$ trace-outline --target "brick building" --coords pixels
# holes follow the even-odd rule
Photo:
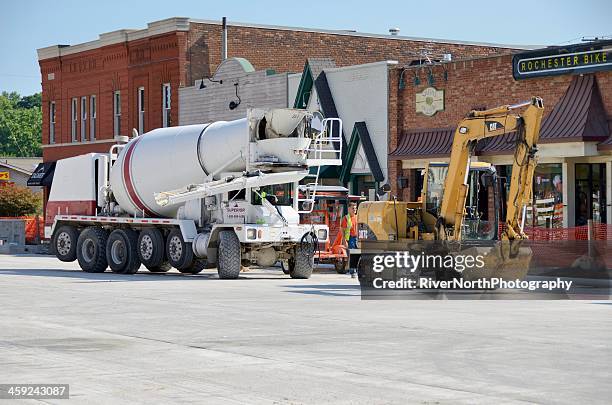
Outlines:
[[[177,125],[179,116],[178,89],[213,74],[222,60],[223,31],[221,22],[178,18],[149,23],[147,29],[135,30],[124,29],[101,34],[97,40],[75,45],[55,45],[37,50],[42,79],[43,119],[43,157],[45,162],[85,153],[107,151],[115,135],[131,135],[132,127],[142,132],[168,125]],[[350,31],[333,31],[236,23],[228,23],[226,32],[226,55],[249,59],[256,70],[272,69],[278,72],[300,72],[307,57],[332,57],[339,66],[393,59],[405,64],[420,58],[441,59],[447,54],[454,59],[511,52],[512,47],[492,44],[482,44],[385,35],[364,34]]]
[[[545,113],[539,141],[539,162],[535,175],[533,210],[540,213],[527,218],[533,225],[565,227],[586,224],[587,219],[612,224],[612,210],[610,204],[612,193],[612,70],[606,59],[612,56],[612,41],[601,41],[596,43],[573,45],[528,52],[525,59],[551,61],[532,77],[518,80],[513,75],[513,55],[481,57],[455,62],[424,66],[396,66],[389,70],[389,176],[394,194],[405,200],[416,200],[421,186],[420,171],[428,161],[448,161],[453,134],[457,124],[470,110],[492,108],[500,105],[516,103],[527,100],[532,96],[541,96],[545,104]],[[509,135],[493,140],[480,141],[474,159],[494,163],[503,176],[507,176],[513,157],[513,136]],[[428,113],[417,112],[424,90],[429,88],[430,94],[445,92],[440,97],[441,107]],[[554,69],[554,63],[570,57],[583,64],[571,69]],[[592,55],[601,55],[600,65],[585,58]]]
[[[419,198],[422,187],[422,169],[430,162],[448,161],[456,125],[471,109],[481,110],[528,100],[534,95],[544,98],[545,112],[538,148],[539,163],[535,173],[534,198],[527,212],[527,220],[534,226],[568,227],[585,225],[589,219],[603,223],[612,223],[612,123],[612,72],[608,62],[612,55],[612,40],[507,54],[470,58],[454,62],[414,65],[387,61],[337,68],[330,59],[309,59],[301,75],[295,75],[299,82],[293,105],[343,119],[346,146],[342,170],[325,179],[326,183],[346,186],[355,194],[362,194],[373,200],[376,191],[384,182],[392,185],[392,195],[412,202]],[[500,137],[479,142],[473,160],[493,163],[502,177],[510,178],[515,141],[513,132]],[[514,78],[513,59],[539,60],[539,70],[533,62],[534,74],[526,78]],[[561,67],[571,57],[571,68]]]

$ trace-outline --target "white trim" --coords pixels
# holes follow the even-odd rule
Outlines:
[[[78,104],[79,102],[77,97],[73,97],[71,100],[71,141],[74,142],[78,142],[78,123],[79,119],[78,108]]]
[[[172,90],[170,83],[163,83],[162,86],[162,127],[165,128],[171,126],[170,117],[171,110],[172,106],[171,98]]]
[[[89,108],[90,112],[89,123],[90,126],[89,131],[90,141],[95,141],[97,133],[96,131],[97,117],[97,111],[98,107],[97,102],[97,98],[95,94],[90,96]]]
[[[138,130],[140,136],[144,133],[145,125],[145,96],[146,98],[145,88],[141,86],[137,90],[137,98]]]
[[[80,99],[80,117],[81,129],[80,127],[81,142],[85,142],[87,139],[87,129],[88,113],[87,115],[88,109],[88,103],[87,96],[82,96]]]
[[[184,17],[173,17],[166,19],[147,23],[147,28],[137,30],[133,29],[123,29],[100,34],[98,39],[74,45],[55,45],[37,49],[38,61],[42,60],[76,53],[94,49],[108,45],[140,39],[175,31],[189,31],[191,23],[221,25],[221,21],[217,20],[195,19]],[[485,46],[491,47],[513,49],[521,49],[525,50],[543,48],[539,45],[517,45],[470,41],[461,41],[445,39],[439,39],[382,34],[367,33],[345,30],[331,30],[315,28],[270,25],[238,22],[228,22],[228,26],[245,27],[273,30],[306,32],[358,37],[386,39],[401,41],[406,41],[442,43],[462,45]]]
[[[55,100],[49,102],[49,144],[55,144],[56,138],[56,104]]]
[[[114,136],[122,135],[121,134],[121,91],[117,90],[113,92],[113,99],[112,103],[113,107],[113,132]]]

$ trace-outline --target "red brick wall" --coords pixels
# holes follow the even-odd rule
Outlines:
[[[301,72],[307,57],[331,57],[338,66],[345,66],[387,60],[397,60],[401,63],[406,63],[419,58],[420,51],[427,52],[433,59],[440,59],[444,53],[451,53],[455,59],[473,56],[482,56],[510,52],[506,48],[408,40],[404,40],[324,33],[248,27],[228,25],[228,57],[243,57],[249,60],[257,70],[272,68],[279,72]],[[213,74],[221,59],[221,25],[191,23],[189,38],[189,48],[191,52],[191,63],[187,63],[193,80]]]
[[[172,95],[171,123],[178,123],[178,87],[191,85],[204,76],[212,76],[221,61],[221,25],[191,23],[189,32],[179,31],[99,48],[70,55],[40,61],[43,93],[43,144],[49,144],[49,101],[56,101],[56,143],[71,143],[71,97],[79,97],[87,95],[89,111],[89,96],[95,94],[97,98],[97,140],[113,139],[113,92],[120,89],[122,102],[121,135],[131,135],[131,130],[138,127],[137,87],[145,87],[145,131],[162,126],[162,83],[171,83]],[[450,53],[456,58],[479,55],[488,55],[509,51],[503,48],[355,36],[323,33],[235,26],[228,25],[228,56],[245,57],[258,69],[272,68],[279,72],[301,72],[307,57],[331,57],[341,66],[393,59],[406,63],[417,58],[420,52],[425,51],[434,58],[440,58],[443,53]],[[68,145],[42,149],[44,160],[48,161],[101,149],[95,144],[88,146]],[[55,73],[54,80],[47,80],[48,73]],[[79,119],[76,131],[80,138],[80,123]]]
[[[43,145],[49,144],[49,102],[56,101],[56,116],[55,143],[71,143],[71,99],[76,96],[79,100],[79,117],[80,115],[80,97],[88,96],[88,115],[90,95],[96,95],[97,102],[96,140],[112,140],[114,136],[113,93],[117,90],[121,91],[121,135],[131,135],[132,128],[138,128],[137,93],[138,86],[145,87],[145,131],[162,126],[162,83],[171,83],[171,123],[178,123],[178,88],[185,84],[184,60],[187,32],[174,32],[127,43],[116,44],[78,53],[40,61],[43,93]],[[95,143],[82,145],[65,145],[43,148],[43,160],[50,161],[84,153],[108,150],[108,145],[102,147]],[[77,134],[80,141],[80,118],[77,123]],[[90,121],[88,117],[87,124],[87,139],[89,139]],[[54,73],[54,80],[48,80],[48,73]]]
[[[55,161],[59,159],[62,159],[88,153],[108,153],[110,148],[115,142],[109,139],[105,142],[86,144],[65,145],[61,145],[53,147],[48,147],[43,149],[43,161]]]
[[[512,55],[505,55],[462,61],[432,67],[435,88],[445,90],[445,110],[437,112],[432,118],[415,112],[415,94],[429,86],[427,78],[429,67],[410,67],[404,73],[405,88],[401,91],[397,86],[402,67],[395,67],[390,70],[389,91],[389,120],[390,124],[389,137],[389,151],[395,150],[400,135],[403,131],[425,128],[453,127],[471,110],[477,108],[492,108],[500,105],[511,104],[527,100],[532,96],[542,96],[545,106],[545,116],[551,111],[564,93],[572,80],[572,75],[553,76],[515,81],[512,75]],[[595,74],[605,107],[610,117],[612,113],[612,74],[608,72],[599,72]],[[395,178],[394,173],[401,173],[400,162],[389,160],[390,178]],[[414,86],[415,71],[420,79],[420,85]],[[448,79],[444,81],[444,70],[446,66]],[[392,106],[397,103],[399,107],[396,111]]]

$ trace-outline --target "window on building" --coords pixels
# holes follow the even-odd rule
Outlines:
[[[87,98],[88,97],[85,96],[81,97],[81,107],[80,105],[81,111],[81,141],[84,142],[87,140],[87,131],[86,133],[87,127]]]
[[[97,114],[96,96],[91,94],[90,99],[90,139],[91,141],[95,141],[96,135],[96,112]]]
[[[121,134],[121,98],[120,91],[115,91],[113,101],[114,123],[114,135],[117,136]]]
[[[71,107],[71,141],[76,143],[77,139],[77,134],[78,112],[78,102],[77,98],[73,98],[72,100]]]
[[[170,114],[171,110],[171,88],[169,83],[165,83],[167,84],[163,84],[163,88],[162,95],[163,98],[162,103],[162,126],[165,127],[171,126]]]
[[[55,132],[56,112],[56,108],[55,101],[51,101],[49,107],[49,124],[50,122],[49,131],[49,144],[54,144],[55,142]]]
[[[527,207],[527,218],[526,223],[541,227],[552,227],[554,228],[563,226],[563,188],[562,163],[550,163],[548,164],[538,164],[534,172],[533,199],[531,207]]]
[[[138,130],[139,134],[143,134],[145,130],[145,91],[144,87],[139,87],[137,96],[138,100]]]
[[[530,227],[539,227],[558,228],[563,227],[563,185],[562,164],[557,163],[538,164],[534,172],[532,200],[530,204],[527,205],[525,215],[525,226]],[[505,201],[509,192],[510,185],[512,174],[512,165],[498,166],[499,175],[504,178],[505,184],[503,199]],[[505,218],[505,209],[502,216]]]

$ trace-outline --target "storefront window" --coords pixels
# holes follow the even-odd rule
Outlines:
[[[563,191],[562,164],[557,163],[551,164],[541,164],[537,165],[534,173],[534,186],[533,190],[534,198],[531,210],[534,214],[531,223],[535,226],[540,226],[556,228],[563,226]]]
[[[552,163],[550,164],[538,164],[534,172],[533,187],[533,201],[526,208],[525,226],[531,226],[555,228],[563,227],[563,188],[562,163]],[[508,195],[512,173],[512,165],[508,165],[499,167],[500,176],[505,177],[505,199]]]

